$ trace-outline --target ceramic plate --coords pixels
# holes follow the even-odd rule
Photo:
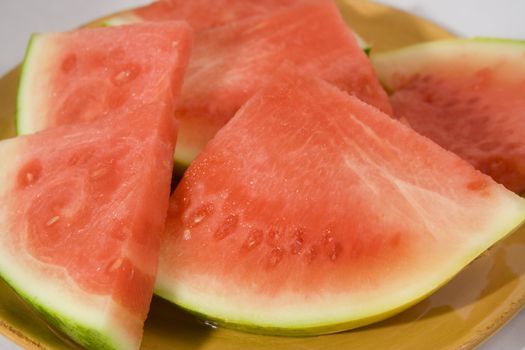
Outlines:
[[[433,295],[415,306],[393,318],[364,328],[328,336],[295,338],[260,336],[223,329],[210,327],[159,298],[154,298],[149,318],[146,323],[142,348],[150,350],[175,349],[225,350],[230,349],[270,349],[274,350],[297,349],[358,349],[362,350],[391,349],[401,350],[442,349],[469,349],[475,347],[492,334],[521,309],[525,301],[525,265],[522,260],[525,255],[525,227],[496,246],[475,261],[449,283]],[[341,0],[339,5],[346,21],[372,45],[374,50],[381,51],[424,41],[450,37],[449,33],[435,25],[415,16],[363,0]],[[4,283],[0,282],[0,331],[15,342],[29,349],[69,349],[75,346],[50,328],[23,302]],[[14,135],[15,97],[19,72],[16,68],[0,80],[0,139]]]

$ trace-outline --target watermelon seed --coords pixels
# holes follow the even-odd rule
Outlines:
[[[223,239],[229,235],[234,232],[237,227],[238,221],[238,217],[235,215],[229,215],[221,224],[217,230],[214,234],[214,238],[218,240],[222,240]]]
[[[243,248],[247,250],[251,250],[257,246],[262,242],[263,238],[263,234],[262,230],[258,229],[252,229],[243,245]]]
[[[61,68],[65,73],[69,73],[71,71],[76,67],[77,61],[77,56],[74,54],[70,54],[63,60]]]
[[[281,234],[277,228],[271,228],[268,232],[268,242],[269,244],[274,246],[278,244],[281,239]]]
[[[130,74],[130,72],[128,71],[121,71],[114,77],[115,81],[123,83],[129,78]]]
[[[26,172],[26,179],[28,184],[32,183],[34,179],[34,175],[32,173],[28,172],[27,174]]]
[[[207,217],[212,214],[214,210],[214,206],[210,203],[206,203],[194,211],[189,217],[187,226],[191,227],[195,227],[196,226],[200,223]]]
[[[183,232],[183,240],[184,240],[188,241],[187,240],[191,239],[191,231],[189,229],[185,229]]]
[[[109,270],[110,272],[115,271],[122,266],[123,260],[123,258],[121,257],[117,259],[110,265]]]
[[[108,173],[108,169],[106,168],[101,168],[96,170],[89,176],[93,179],[97,179],[107,174]]]
[[[267,267],[272,268],[278,265],[281,260],[282,260],[284,253],[283,249],[281,247],[277,247],[273,249],[272,250],[269,255],[267,261]]]
[[[342,248],[340,244],[341,243],[333,242],[328,245],[327,253],[328,251],[328,257],[329,257],[331,261],[335,261],[338,257],[339,256],[342,249]]]
[[[60,216],[55,216],[53,217],[49,220],[48,221],[46,224],[47,226],[51,226],[57,222],[58,220],[59,222]]]
[[[303,230],[299,228],[295,230],[294,236],[294,240],[291,245],[290,248],[291,253],[295,255],[301,254],[303,250],[304,246],[304,234]]]
[[[134,80],[140,73],[141,68],[139,66],[132,64],[130,64],[113,76],[112,81],[116,86],[121,86]]]
[[[307,248],[304,255],[305,255],[307,262],[310,263],[317,257],[318,251],[318,247],[314,245]]]

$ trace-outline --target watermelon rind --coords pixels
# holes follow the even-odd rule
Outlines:
[[[57,329],[65,334],[79,344],[89,349],[114,350],[127,348],[128,349],[136,347],[125,343],[126,336],[118,337],[119,329],[103,329],[104,325],[97,322],[97,318],[101,319],[100,315],[96,314],[96,310],[89,310],[89,306],[84,307],[76,301],[68,300],[67,296],[61,295],[59,290],[49,286],[49,281],[44,282],[45,276],[41,276],[37,284],[33,279],[26,277],[28,271],[18,271],[14,264],[3,260],[7,260],[7,254],[2,253],[2,257],[0,257],[0,275],[5,282],[26,302],[43,315],[44,319]],[[39,291],[35,293],[29,292],[29,290]]]
[[[26,91],[25,84],[28,84],[27,78],[31,73],[31,57],[33,57],[33,51],[37,44],[39,34],[32,34],[29,40],[24,57],[20,75],[19,86],[16,104],[16,131],[18,135],[21,135],[31,133],[31,126],[27,124],[30,122],[25,118],[23,116],[25,112],[25,108],[29,105],[24,103],[27,97],[20,93],[22,91]]]
[[[476,57],[471,60],[472,67],[483,66],[485,60],[497,56],[508,55],[509,57],[516,56],[521,56],[525,42],[524,40],[482,37],[476,37],[474,38],[450,39],[429,42],[406,47],[386,52],[370,54],[371,59],[379,79],[385,88],[390,94],[393,90],[393,85],[394,73],[403,74],[413,74],[420,71],[425,71],[425,66],[430,62],[439,62],[440,57],[449,57],[467,52],[477,53]]]
[[[142,22],[143,20],[139,17],[135,15],[132,11],[125,11],[127,12],[120,13],[103,20],[103,21],[97,23],[97,25],[105,27],[125,25],[128,25]]]

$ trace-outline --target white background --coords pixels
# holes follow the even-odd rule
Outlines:
[[[22,59],[27,41],[31,32],[57,31],[75,27],[80,24],[115,11],[146,3],[149,0],[0,0],[0,75],[2,75]],[[377,0],[380,2],[404,9],[428,18],[462,36],[499,36],[525,39],[525,0],[443,0],[439,1],[425,0]],[[480,347],[480,350],[525,350],[525,310],[502,330]],[[19,348],[0,336],[0,350],[13,350]]]

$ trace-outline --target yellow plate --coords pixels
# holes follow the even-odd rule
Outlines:
[[[146,324],[142,349],[177,349],[224,350],[229,349],[358,349],[362,350],[391,349],[401,350],[442,349],[471,349],[490,336],[525,305],[525,265],[522,258],[525,254],[525,227],[496,246],[470,265],[448,284],[432,296],[394,318],[357,330],[326,336],[302,338],[293,338],[260,336],[223,329],[214,329],[203,324],[165,301],[155,298]],[[427,21],[402,12],[363,0],[340,0],[339,4],[345,19],[377,51],[389,49],[424,41],[452,36],[441,28]],[[4,284],[0,281],[0,332],[28,349],[70,349],[73,345],[52,330]],[[19,71],[15,69],[0,80],[0,139],[14,135],[15,96]]]

